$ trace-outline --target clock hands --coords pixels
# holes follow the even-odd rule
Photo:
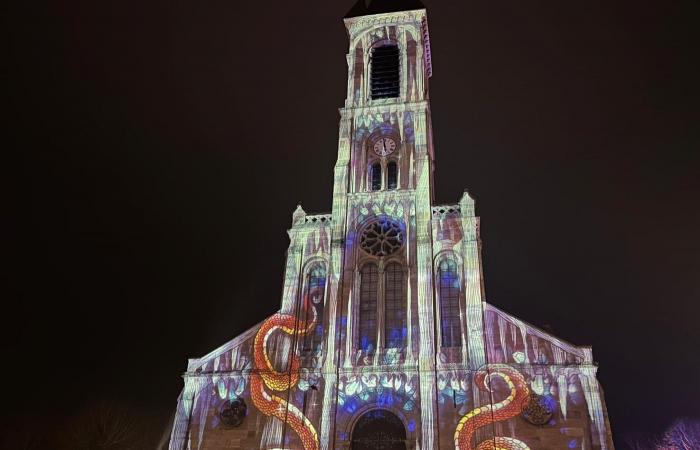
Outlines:
[[[378,155],[383,156],[387,156],[395,150],[396,146],[395,142],[390,138],[380,138],[379,140],[375,141],[374,146],[374,152]]]

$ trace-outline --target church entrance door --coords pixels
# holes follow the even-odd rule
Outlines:
[[[397,416],[389,411],[381,409],[377,409],[369,411],[361,416],[353,428],[351,442],[351,450],[406,450],[406,431],[402,422]]]

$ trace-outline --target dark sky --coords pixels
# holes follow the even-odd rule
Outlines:
[[[27,3],[3,14],[11,26],[4,72],[11,77],[5,103],[10,149],[20,162],[3,164],[9,182],[5,239],[10,262],[2,311],[3,415],[20,421],[32,415],[67,416],[99,398],[114,398],[167,417],[175,407],[187,359],[205,354],[278,309],[288,228],[298,200],[308,212],[330,212],[332,171],[336,155],[338,112],[345,96],[347,39],[341,19],[353,0],[275,1],[80,1]],[[481,215],[487,301],[531,323],[550,326],[560,338],[594,347],[615,434],[661,431],[675,416],[700,415],[700,265],[698,55],[695,32],[700,4],[669,1],[427,1],[434,67],[431,89],[436,159],[436,202],[453,204],[468,187]]]

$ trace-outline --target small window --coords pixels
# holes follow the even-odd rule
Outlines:
[[[438,282],[440,310],[442,347],[461,347],[461,334],[459,305],[460,293],[460,283],[457,271],[457,264],[453,261],[449,259],[444,259],[439,263],[438,278]]]
[[[381,189],[382,179],[382,171],[380,162],[376,162],[371,165],[370,170],[370,188],[373,192]]]
[[[397,163],[394,161],[390,161],[387,166],[387,188],[391,190],[397,188],[397,180],[398,174]]]
[[[390,98],[395,98],[399,96],[399,49],[397,45],[384,45],[373,49],[372,53],[371,70],[371,99]]]

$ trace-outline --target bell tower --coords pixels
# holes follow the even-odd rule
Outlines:
[[[416,398],[420,396],[422,430],[411,430],[423,448],[434,448],[437,411],[435,407],[435,324],[432,267],[431,205],[433,200],[433,150],[428,81],[433,73],[426,10],[419,1],[359,0],[344,19],[349,40],[347,92],[344,106],[340,110],[338,157],[335,167],[330,260],[330,286],[336,278],[339,285],[330,288],[328,333],[327,346],[323,373],[327,380],[325,398],[332,398],[336,388],[364,372],[380,378],[387,365],[401,367],[409,380],[414,380]],[[340,404],[324,402],[319,442],[332,448],[342,441],[342,429],[337,427]]]
[[[347,153],[348,162],[352,168],[346,192],[350,193],[416,189],[419,176],[416,163],[421,151],[426,151],[431,165],[432,157],[432,144],[430,136],[430,113],[428,101],[428,79],[433,74],[426,12],[420,1],[373,0],[368,6],[359,0],[344,19],[349,39],[347,92],[345,104],[341,111],[339,161]],[[422,136],[415,135],[417,124],[423,125]],[[342,128],[346,119],[348,128]],[[432,177],[430,169],[427,177]]]

